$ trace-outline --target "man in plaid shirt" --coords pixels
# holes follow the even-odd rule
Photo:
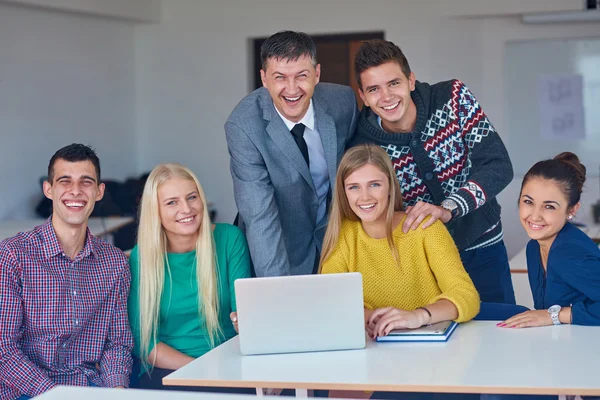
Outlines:
[[[95,204],[104,195],[104,184],[100,183],[100,166],[98,158],[92,149],[80,144],[72,144],[57,151],[51,159],[48,168],[48,181],[43,184],[44,195],[53,201],[53,214],[43,225],[0,242],[0,400],[25,399],[36,396],[58,385],[124,387],[128,386],[132,363],[131,352],[133,345],[127,314],[127,300],[130,284],[130,275],[127,260],[121,251],[90,234],[86,224]]]

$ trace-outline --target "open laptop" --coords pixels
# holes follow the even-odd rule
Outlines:
[[[353,349],[365,348],[365,340],[362,276],[360,273],[313,275],[239,279],[235,281],[235,287],[240,336],[239,337],[241,354],[247,355]]]

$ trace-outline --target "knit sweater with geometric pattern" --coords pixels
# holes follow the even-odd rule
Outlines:
[[[410,206],[419,201],[440,205],[444,199],[453,199],[458,205],[458,214],[446,225],[459,250],[470,250],[487,246],[500,242],[503,234],[500,219],[500,207],[495,197],[510,183],[513,177],[512,165],[507,151],[500,137],[469,89],[459,79],[430,85],[417,80],[415,90],[410,93],[417,109],[417,119],[413,133],[389,133],[382,129],[377,117],[369,107],[364,107],[359,118],[356,134],[348,147],[363,143],[376,143],[386,150],[397,174],[405,206]]]
[[[465,270],[456,246],[444,225],[438,220],[426,229],[409,230],[408,234],[402,231],[403,219],[393,231],[393,239],[400,258],[400,267],[395,261],[386,238],[376,239],[369,237],[363,229],[360,221],[344,220],[337,245],[322,267],[322,273],[361,272],[363,283],[364,306],[369,309],[373,309],[391,306],[405,310],[411,310],[431,304],[441,299],[447,299],[455,305],[458,311],[457,322],[465,322],[476,316],[479,311],[480,299],[471,279]]]

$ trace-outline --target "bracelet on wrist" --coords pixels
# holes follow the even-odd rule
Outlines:
[[[416,309],[420,309],[425,311],[428,315],[428,320],[426,324],[423,325],[431,325],[432,315],[430,311],[425,307],[419,307]]]

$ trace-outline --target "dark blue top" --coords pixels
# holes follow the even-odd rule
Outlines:
[[[547,275],[546,277],[541,261],[539,244],[536,240],[532,240],[528,243],[526,252],[529,280],[533,296],[535,309],[546,309],[553,305],[572,306],[572,323],[580,325],[600,325],[600,249],[586,234],[568,222],[558,234],[550,248],[547,265]]]

